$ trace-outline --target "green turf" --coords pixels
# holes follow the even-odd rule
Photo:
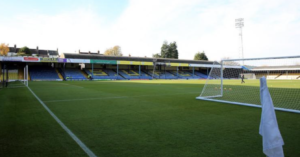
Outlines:
[[[260,105],[260,83],[258,79],[256,80],[246,80],[246,83],[242,84],[240,80],[224,80],[223,93],[222,97],[216,97],[212,99],[238,102],[252,104],[256,105]],[[300,80],[267,80],[270,93],[272,97],[273,101],[275,107],[296,110],[300,110]],[[209,80],[207,84],[206,88],[201,96],[205,97],[212,96],[221,95],[221,80]]]
[[[264,156],[262,152],[262,139],[258,132],[261,109],[198,100],[194,98],[200,94],[205,81],[157,80],[153,81],[99,81],[71,82],[29,82],[30,87],[60,119],[71,130],[98,156],[156,156],[181,156]],[[87,156],[53,119],[26,88],[0,89],[0,156]],[[289,113],[276,111],[280,129],[285,142],[284,150],[286,156],[300,156],[299,144],[300,140],[300,114]]]

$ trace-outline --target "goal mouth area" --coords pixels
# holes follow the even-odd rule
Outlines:
[[[221,96],[204,97],[199,97],[201,96],[195,98],[198,100],[202,100],[216,102],[230,104],[239,105],[251,107],[261,108],[263,106],[255,104],[244,103],[229,101],[214,99],[211,98],[218,97],[223,97]],[[300,111],[298,110],[288,109],[284,108],[274,107],[275,110],[289,112],[296,113],[300,114]]]
[[[268,87],[276,110],[298,113],[300,113],[300,56],[287,56],[285,57],[253,58],[243,59],[229,59],[221,60],[221,62],[214,62],[210,69],[208,77],[203,87],[200,95],[195,99],[201,100],[231,104],[261,108],[260,93],[260,78],[265,77],[268,81]]]

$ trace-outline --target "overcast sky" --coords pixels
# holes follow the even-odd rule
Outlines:
[[[18,47],[27,46],[34,49],[37,45],[41,49],[54,49],[59,48],[59,53],[68,52],[72,53],[78,50],[95,52],[99,49],[102,54],[106,49],[117,45],[121,46],[124,55],[132,54],[130,56],[150,57],[155,53],[159,53],[163,41],[172,42],[176,40],[180,59],[193,59],[194,53],[204,50],[210,60],[219,60],[224,57],[238,58],[238,31],[235,27],[235,18],[244,18],[245,25],[243,29],[244,51],[245,58],[254,57],[286,56],[291,55],[300,55],[300,0],[294,0],[64,0],[53,0],[49,1],[37,0],[0,0],[1,7],[0,12],[0,43],[8,43],[11,47],[16,43]]]

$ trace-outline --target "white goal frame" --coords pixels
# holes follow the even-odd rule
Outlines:
[[[24,78],[23,82],[26,87],[28,87],[28,74],[29,76],[28,70],[28,66],[27,64],[24,68]]]
[[[28,87],[29,74],[28,73],[28,65],[25,65],[24,69],[23,67],[23,77],[22,79],[16,78],[14,80],[10,80],[9,76],[8,76],[8,80],[5,81],[8,81],[8,85],[9,87],[7,88],[13,88],[24,87]],[[8,69],[7,71],[8,73],[6,75],[9,75]],[[16,83],[19,82],[21,83]],[[18,75],[17,76],[18,78]]]
[[[207,84],[208,80],[209,81],[212,71],[212,70],[210,71],[209,76],[206,81],[206,83],[203,88],[201,93],[200,96],[196,97],[196,99],[201,100],[217,102],[231,104],[246,106],[261,108],[261,105],[259,104],[253,104],[240,102],[221,100],[215,99],[213,98],[218,98],[223,97],[224,90],[223,86],[224,87],[223,81],[224,77],[223,78],[224,73],[223,72],[225,66],[226,68],[226,65],[224,65],[224,62],[235,62],[239,61],[240,62],[256,60],[270,60],[275,59],[273,60],[280,59],[292,59],[299,58],[300,60],[300,56],[285,56],[281,57],[274,57],[256,58],[238,59],[229,59],[221,60],[221,64],[218,63],[218,65],[213,65],[212,68],[217,67],[215,68],[220,68],[220,91],[220,95],[208,96],[203,97],[201,96],[206,88]],[[274,107],[275,109],[276,110],[290,112],[296,113],[300,113],[300,110],[291,109],[287,108]],[[240,66],[241,68],[243,67],[241,66]],[[300,65],[299,66],[300,68]]]

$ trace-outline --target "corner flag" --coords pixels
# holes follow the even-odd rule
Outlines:
[[[284,154],[282,146],[284,145],[284,143],[280,132],[278,126],[274,108],[271,96],[270,95],[267,85],[266,79],[267,78],[264,77],[260,78],[260,96],[262,108],[261,121],[259,130],[259,134],[263,137],[263,153],[269,157],[284,157]]]

